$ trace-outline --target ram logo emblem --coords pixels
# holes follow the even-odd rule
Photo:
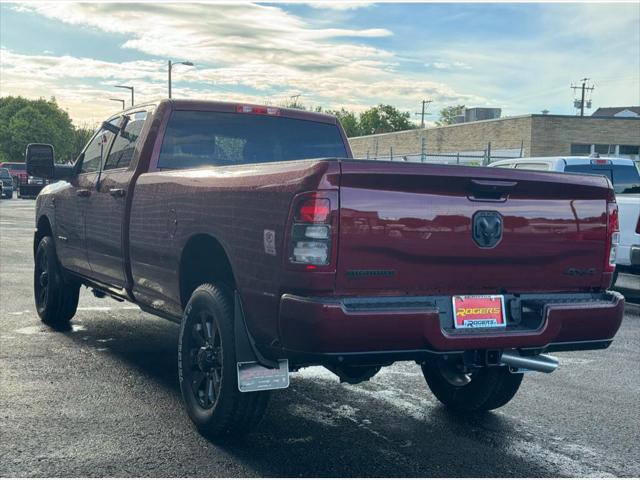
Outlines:
[[[493,248],[499,243],[502,238],[503,230],[503,221],[502,217],[498,212],[492,211],[479,211],[474,214],[472,222],[472,235],[473,239],[478,246],[482,248]]]

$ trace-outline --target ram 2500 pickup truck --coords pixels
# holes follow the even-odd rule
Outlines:
[[[354,160],[341,126],[333,116],[272,107],[212,102],[166,100],[125,110],[104,122],[73,165],[56,165],[51,145],[29,144],[26,156],[30,175],[60,180],[45,187],[38,197],[36,210],[34,291],[37,311],[44,323],[65,329],[76,312],[80,285],[91,287],[96,295],[134,302],[143,310],[180,323],[178,363],[180,386],[188,414],[202,434],[215,438],[247,432],[261,419],[271,390],[289,386],[289,372],[309,365],[322,365],[350,384],[368,380],[383,367],[397,361],[419,362],[429,388],[442,403],[456,411],[485,411],[503,406],[516,394],[525,371],[553,372],[558,363],[548,352],[607,348],[623,318],[624,299],[609,290],[615,263],[615,249],[618,233],[617,208],[610,180],[598,176],[488,168]]]

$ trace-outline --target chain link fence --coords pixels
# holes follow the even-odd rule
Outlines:
[[[491,144],[488,144],[486,149],[482,150],[447,153],[428,153],[425,148],[422,152],[395,154],[391,146],[388,151],[367,151],[365,156],[361,157],[368,160],[379,161],[392,161],[418,163],[449,164],[454,164],[472,166],[483,166],[499,160],[518,158],[523,157],[523,148],[505,149],[491,150]]]

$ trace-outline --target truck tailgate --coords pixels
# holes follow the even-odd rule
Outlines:
[[[607,236],[607,202],[612,195],[608,181],[603,177],[575,175],[493,168],[355,161],[341,161],[339,256],[337,268],[336,291],[340,294],[355,294],[374,291],[391,294],[453,294],[582,291],[601,287]]]

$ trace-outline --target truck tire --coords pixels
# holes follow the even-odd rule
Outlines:
[[[224,287],[210,284],[203,284],[194,291],[185,309],[180,330],[178,357],[179,382],[184,402],[189,416],[203,436],[212,439],[221,439],[240,436],[249,432],[256,427],[264,415],[269,398],[269,391],[246,393],[241,393],[238,388],[236,364],[233,305],[231,297]]]
[[[447,362],[439,360],[425,363],[422,366],[423,374],[430,389],[439,401],[452,410],[460,412],[478,412],[492,410],[505,405],[516,395],[523,378],[523,374],[510,373],[507,367],[483,367],[468,375],[451,373],[453,366]]]
[[[64,330],[70,328],[70,321],[76,312],[79,296],[80,284],[67,282],[63,277],[57,256],[53,240],[50,236],[45,236],[40,242],[36,251],[34,271],[34,293],[37,312],[43,323],[57,329]]]

